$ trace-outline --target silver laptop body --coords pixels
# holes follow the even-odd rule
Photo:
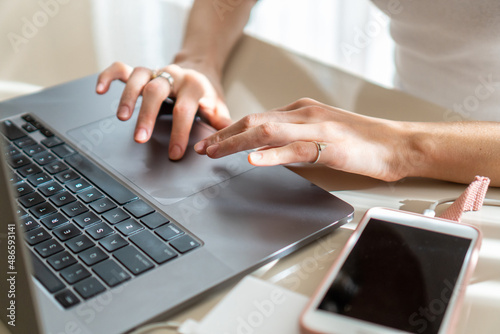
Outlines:
[[[39,143],[51,135],[60,139],[67,148],[63,151],[41,145],[43,149],[64,163],[88,184],[107,198],[108,191],[112,195],[111,202],[130,216],[130,224],[108,224],[111,234],[127,241],[127,248],[137,256],[138,267],[146,263],[148,268],[136,272],[121,263],[125,248],[108,252],[103,246],[92,225],[82,227],[75,222],[76,218],[59,206],[51,206],[70,223],[51,229],[41,212],[32,213],[34,209],[8,191],[9,183],[24,182],[32,187],[35,194],[42,191],[31,174],[25,177],[10,159],[9,152],[2,153],[1,220],[2,284],[11,276],[15,277],[16,297],[9,299],[17,301],[15,313],[16,327],[9,325],[9,318],[2,317],[5,326],[14,333],[122,333],[148,322],[161,319],[195,302],[208,291],[239,278],[272,260],[288,254],[340,226],[352,217],[353,210],[351,206],[283,167],[256,168],[247,163],[246,152],[215,160],[197,155],[192,149],[192,145],[212,132],[211,128],[198,119],[194,123],[187,154],[181,161],[171,162],[167,156],[171,117],[167,114],[159,116],[152,139],[146,144],[137,144],[132,140],[135,121],[119,122],[114,114],[124,85],[116,83],[104,97],[94,93],[96,76],[90,76],[34,94],[0,103],[0,123],[12,125]],[[107,254],[105,260],[90,265],[82,264],[92,279],[105,289],[90,297],[84,292],[95,287],[67,284],[68,277],[48,263],[52,254],[38,244],[27,246],[26,239],[38,229],[57,241],[63,248],[56,251],[66,252],[81,263],[85,253],[68,248],[62,229],[71,223],[79,238],[89,239],[93,247]],[[66,286],[51,294],[38,279],[30,277],[31,256],[36,256],[35,268],[41,264]],[[170,259],[158,262],[144,250],[152,245],[137,243],[135,234],[142,233],[166,244],[173,253]],[[170,222],[159,227],[128,211],[127,203],[135,195],[152,211]],[[98,273],[97,264],[113,261],[121,269],[111,287]],[[13,143],[14,148],[31,163],[39,167],[41,173],[45,173],[50,181],[59,174],[49,173],[37,154]],[[9,235],[16,219],[15,267],[5,270]],[[22,208],[39,227],[28,232],[22,231],[21,218],[14,219],[12,211]],[[61,186],[81,203],[84,198],[76,187],[82,184],[73,182]],[[93,211],[96,207],[89,201],[87,213],[96,213],[102,224],[113,218]],[[74,296],[62,302],[55,297],[62,290]],[[102,190],[99,184],[100,176],[107,181],[110,176],[113,182]],[[8,293],[9,283],[2,292],[2,300]],[[105,177],[94,169],[101,169],[110,175]]]

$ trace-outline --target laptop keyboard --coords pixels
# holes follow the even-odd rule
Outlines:
[[[71,307],[82,301],[96,296],[133,278],[179,257],[201,246],[201,242],[154,208],[95,164],[55,135],[31,115],[23,115],[21,127],[9,120],[0,123],[0,130],[7,139],[6,159],[12,170],[11,182],[17,196],[19,218],[24,229],[26,242],[31,252],[35,277],[65,309]]]

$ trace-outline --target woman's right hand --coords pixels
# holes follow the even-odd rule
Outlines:
[[[108,91],[111,83],[115,80],[120,80],[126,84],[120,100],[117,112],[117,117],[124,122],[130,119],[134,110],[138,98],[141,94],[143,98],[134,134],[135,142],[144,143],[150,139],[161,104],[168,97],[176,97],[176,102],[173,109],[173,124],[168,153],[171,160],[178,160],[183,157],[188,143],[189,135],[196,113],[199,112],[217,131],[231,124],[230,115],[224,100],[220,78],[217,73],[194,62],[183,61],[163,67],[157,70],[141,67],[134,68],[121,62],[116,62],[107,68],[99,75],[96,88],[97,94],[103,94]],[[152,79],[154,73],[167,72],[173,79],[173,86],[165,77],[157,77]]]

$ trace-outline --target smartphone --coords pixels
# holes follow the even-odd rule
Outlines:
[[[422,333],[426,334],[449,333],[456,323],[466,286],[477,261],[481,240],[480,231],[475,227],[450,221],[397,210],[381,208],[372,208],[364,215],[353,234],[303,312],[300,319],[301,330],[302,334],[319,333],[361,334],[376,333]]]

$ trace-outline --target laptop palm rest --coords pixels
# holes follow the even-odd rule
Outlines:
[[[171,115],[163,115],[158,118],[151,140],[144,144],[138,144],[133,139],[135,124],[135,118],[123,123],[113,116],[71,130],[67,133],[83,151],[106,162],[107,167],[114,170],[163,205],[170,205],[208,188],[218,184],[255,167],[250,165],[244,152],[220,159],[214,160],[196,153],[192,148],[195,143],[213,133],[212,129],[205,124],[198,120],[194,122],[186,154],[180,161],[173,161],[168,158],[168,151],[172,120]]]

